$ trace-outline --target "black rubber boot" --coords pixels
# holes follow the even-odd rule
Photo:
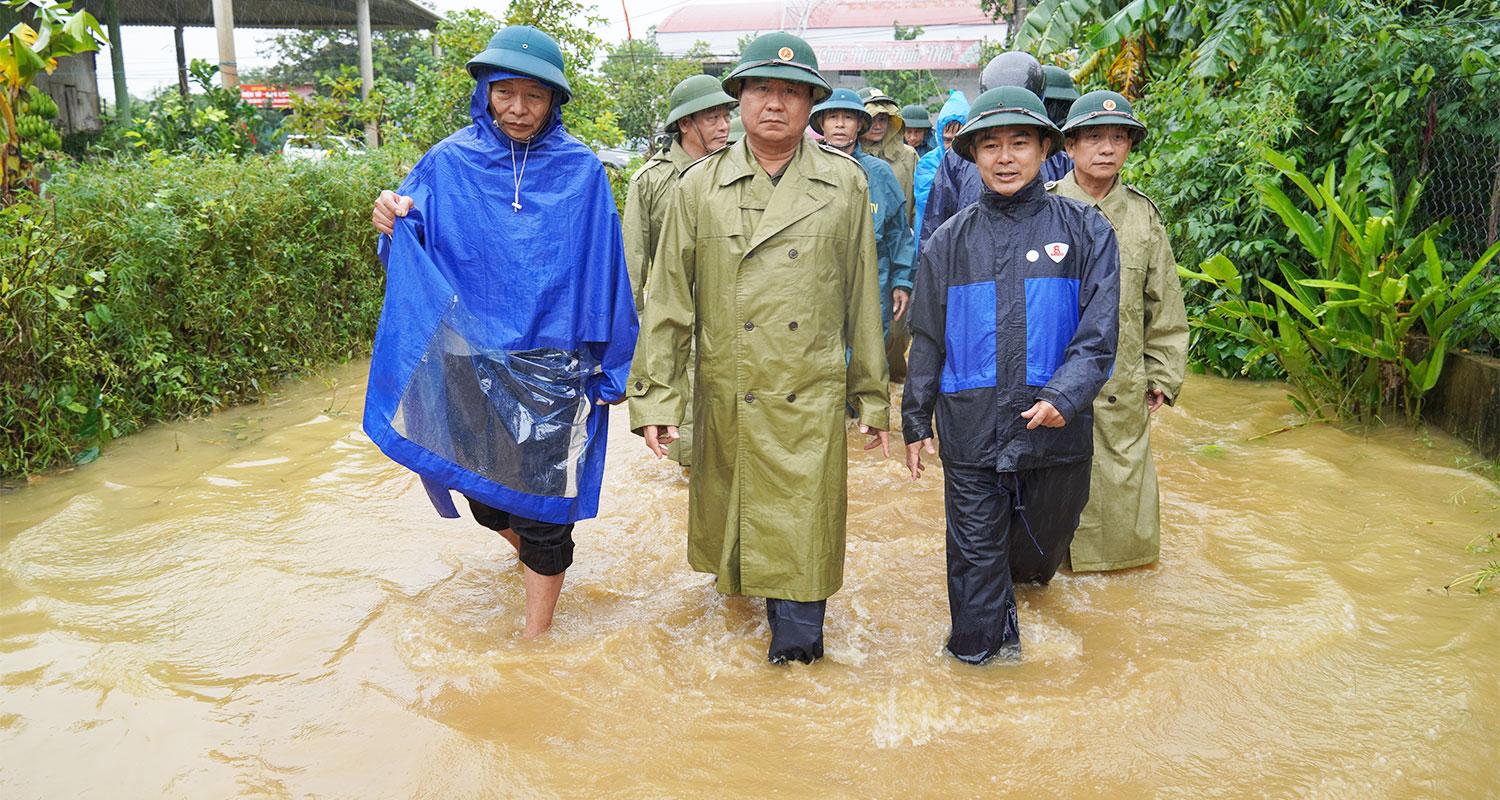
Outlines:
[[[822,628],[826,609],[826,601],[805,602],[768,598],[766,602],[768,624],[771,632],[771,641],[767,660],[773,664],[785,664],[795,660],[809,665],[824,655]]]

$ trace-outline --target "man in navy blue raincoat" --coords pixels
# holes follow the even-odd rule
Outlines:
[[[470,105],[473,122],[436,145],[416,164],[397,194],[383,191],[373,214],[387,271],[387,295],[374,348],[363,426],[384,453],[419,474],[440,516],[458,517],[449,490],[465,494],[477,522],[501,533],[518,550],[526,593],[525,638],[547,631],[573,551],[573,523],[596,515],[604,468],[607,404],[621,402],[638,329],[618,218],[606,174],[595,154],[563,129],[560,109],[571,97],[558,44],[536,28],[514,25],[498,32],[467,67],[476,82]]]
[[[985,187],[979,201],[957,213],[933,233],[921,251],[911,315],[913,340],[902,410],[908,465],[914,480],[923,472],[922,451],[932,453],[936,414],[944,470],[949,604],[952,624],[947,650],[962,661],[978,664],[995,657],[1020,658],[1020,641],[1013,581],[1049,582],[1064,559],[1089,493],[1092,449],[1092,401],[1111,372],[1118,334],[1119,263],[1116,239],[1110,224],[1092,207],[1047,192],[1039,173],[1044,158],[1063,141],[1038,98],[1023,88],[1005,86],[981,94],[954,142],[954,151],[974,162]]]

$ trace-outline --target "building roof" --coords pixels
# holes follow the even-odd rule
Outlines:
[[[751,31],[798,30],[803,9],[813,6],[807,13],[806,30],[822,28],[891,28],[896,22],[904,26],[971,25],[994,25],[994,21],[973,2],[954,2],[950,0],[838,0],[834,2],[759,2],[728,4],[688,4],[674,11],[656,29],[658,33],[681,33],[715,31]]]
[[[356,19],[355,0],[236,0],[233,10],[235,28],[323,29],[354,27]],[[165,26],[213,27],[214,23],[212,10],[213,0],[117,0],[121,26]],[[435,27],[441,17],[412,0],[369,0],[372,29],[427,29]],[[106,0],[74,0],[73,9],[86,9],[104,25]]]

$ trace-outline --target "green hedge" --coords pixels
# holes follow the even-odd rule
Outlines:
[[[397,186],[402,169],[399,155],[383,153],[360,158],[289,164],[274,156],[245,159],[177,158],[81,164],[69,168],[49,181],[43,198],[0,210],[0,474],[13,478],[71,461],[90,461],[104,442],[154,421],[180,417],[255,398],[281,378],[368,352],[383,297],[383,272],[374,254],[375,238],[368,221],[370,200],[379,189]]]

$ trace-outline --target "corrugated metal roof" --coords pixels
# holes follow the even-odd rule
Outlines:
[[[840,44],[820,44],[815,47],[819,68],[824,71],[855,70],[955,70],[978,69],[983,44],[976,40],[966,41],[916,40],[911,41],[867,42]]]
[[[842,0],[837,2],[763,2],[728,4],[689,4],[676,10],[657,26],[657,31],[663,33],[734,30],[757,31],[794,30],[799,26],[802,10],[813,4],[807,15],[806,29],[865,27],[890,27],[899,22],[902,26],[969,25],[995,24],[974,2],[954,2],[950,0]]]
[[[238,0],[232,4],[235,28],[354,28],[356,16],[354,0]],[[121,25],[213,27],[212,0],[117,0]],[[371,25],[375,29],[432,29],[441,18],[436,13],[410,0],[370,0]],[[103,24],[105,0],[74,0],[73,7],[86,9]]]

